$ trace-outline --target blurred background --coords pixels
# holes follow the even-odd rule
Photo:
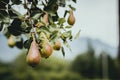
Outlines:
[[[42,61],[38,66],[34,68],[30,67],[26,64],[25,59],[27,51],[23,49],[22,51],[15,47],[14,48],[10,48],[7,43],[7,39],[0,31],[0,80],[120,80],[120,71],[119,73],[120,68],[119,68],[117,60],[118,50],[118,0],[77,0],[77,4],[76,4],[69,2],[70,3],[75,6],[76,10],[75,12],[76,22],[73,28],[72,27],[73,35],[74,35],[80,30],[81,30],[79,38],[74,40],[71,42],[69,42],[72,51],[65,47],[65,53],[66,53],[65,57],[63,57],[61,52],[54,51],[53,55],[49,57],[51,58],[46,59],[42,59]],[[17,11],[22,11],[23,14],[25,12],[21,10],[21,7],[14,7],[19,10]],[[63,8],[60,8],[59,13],[61,15],[63,14],[62,11]]]

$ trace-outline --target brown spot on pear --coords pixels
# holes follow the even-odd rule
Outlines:
[[[72,10],[70,10],[70,15],[69,13],[68,21],[67,21],[69,25],[74,25],[75,21],[75,17]]]
[[[41,56],[38,48],[38,44],[36,42],[34,38],[32,42],[29,50],[26,58],[26,62],[31,66],[35,66],[39,64],[41,60]]]

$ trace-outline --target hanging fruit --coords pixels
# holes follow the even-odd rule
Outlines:
[[[48,58],[52,53],[53,51],[53,49],[50,43],[46,42],[45,41],[42,45],[41,53],[42,57]]]
[[[48,13],[46,11],[42,18],[44,23],[45,23],[46,27],[47,26],[49,25],[48,18]]]
[[[58,41],[57,40],[54,44],[53,48],[55,49],[53,50],[60,50],[61,46],[62,47],[60,42]]]
[[[14,47],[16,43],[13,35],[10,35],[9,39],[8,40],[8,44],[10,47]]]
[[[28,52],[26,56],[26,62],[31,66],[35,66],[39,64],[41,60],[41,58],[47,58],[51,56],[53,52],[53,50],[57,50],[55,51],[61,50],[63,56],[65,56],[64,46],[62,44],[69,48],[68,41],[72,41],[73,37],[72,34],[72,30],[70,30],[75,23],[75,17],[73,13],[74,7],[68,4],[66,6],[65,1],[65,0],[62,1],[58,0],[17,0],[0,0],[0,22],[1,28],[0,26],[0,31],[4,31],[3,32],[8,40],[8,44],[10,47],[14,47],[15,46],[20,49],[24,49],[24,48],[28,50]],[[65,14],[64,15],[60,15],[59,12],[60,6],[63,7],[69,6],[71,9],[70,11],[66,10],[61,11]],[[14,5],[17,6],[17,5],[22,6],[22,5],[24,6],[20,8],[26,12],[24,13],[22,13],[17,10],[16,11],[13,7]],[[69,15],[67,21],[66,19],[66,15],[69,11]],[[80,32],[78,33],[77,34],[78,37]],[[68,24],[65,23],[69,22],[68,23]]]
[[[75,21],[75,16],[74,18],[73,10],[70,10],[69,13],[68,21],[67,21],[69,25],[74,25]]]
[[[39,64],[41,60],[41,56],[38,48],[38,43],[37,45],[36,41],[34,37],[33,40],[30,46],[30,48],[27,55],[26,60],[27,63],[31,66],[35,66]]]

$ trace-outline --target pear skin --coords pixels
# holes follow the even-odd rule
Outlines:
[[[52,56],[53,48],[50,44],[51,43],[46,42],[45,43],[44,42],[41,50],[42,54],[42,57],[48,58],[51,54]]]
[[[75,23],[75,17],[72,10],[70,10],[70,15],[69,13],[68,21],[67,21],[69,25],[74,25]]]
[[[41,60],[41,56],[39,51],[38,46],[35,40],[34,41],[34,38],[32,42],[29,50],[26,58],[26,62],[31,66],[35,66],[39,64]]]
[[[45,13],[43,17],[43,20],[46,26],[50,25],[49,24],[48,19],[48,13]]]
[[[62,46],[60,42],[58,41],[56,41],[53,47],[55,51],[56,50],[60,50],[60,49]]]
[[[16,43],[14,39],[13,35],[11,35],[8,40],[8,44],[10,47],[14,47]]]

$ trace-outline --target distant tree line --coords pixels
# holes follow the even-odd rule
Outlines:
[[[96,78],[97,78],[104,79],[102,78],[113,80],[118,80],[120,79],[119,68],[117,59],[114,59],[110,56],[109,55],[106,51],[101,52],[101,54],[97,57],[95,56],[95,52],[91,45],[88,45],[88,51],[84,52],[86,53],[81,54],[78,56],[76,58],[72,63],[71,68],[71,70],[78,73],[84,77],[91,78],[91,79]]]

